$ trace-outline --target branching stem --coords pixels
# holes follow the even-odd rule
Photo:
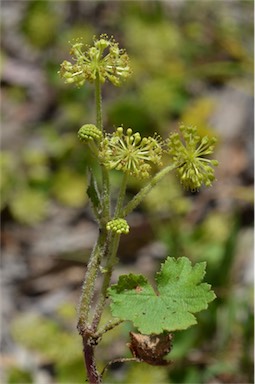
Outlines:
[[[122,217],[125,217],[135,209],[142,201],[145,197],[156,184],[167,174],[176,168],[176,165],[172,164],[170,165],[169,165],[164,168],[153,177],[146,186],[142,188],[124,208],[121,212]]]
[[[113,319],[107,323],[94,334],[94,336],[96,339],[100,339],[105,333],[111,330],[122,323],[123,321],[124,320],[117,319]]]

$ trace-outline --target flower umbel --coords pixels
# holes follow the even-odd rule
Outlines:
[[[132,129],[128,128],[125,135],[121,126],[113,134],[106,134],[105,138],[102,140],[99,151],[99,156],[102,163],[109,169],[113,169],[120,170],[130,175],[141,178],[145,178],[149,177],[151,169],[151,164],[161,165],[162,150],[160,138],[157,136],[154,137],[142,138],[138,132],[134,133],[133,134]]]
[[[98,38],[94,38],[94,45],[92,46],[85,45],[82,41],[78,40],[72,46],[70,53],[74,59],[74,64],[66,60],[61,64],[61,68],[59,72],[62,78],[64,78],[66,83],[70,84],[74,83],[79,87],[83,85],[85,81],[93,82],[96,80],[96,76],[98,75],[101,83],[104,83],[107,79],[116,86],[120,85],[122,81],[129,77],[131,73],[129,62],[129,58],[125,50],[119,48],[118,43],[104,34]]]
[[[168,143],[168,152],[172,155],[174,163],[176,164],[178,174],[181,182],[186,189],[190,189],[192,191],[198,190],[201,186],[203,184],[210,187],[215,179],[213,166],[218,166],[218,160],[211,160],[203,157],[213,153],[216,141],[217,141],[215,137],[210,138],[206,136],[202,138],[198,135],[196,127],[181,125],[180,129],[181,135],[178,133],[173,133],[170,137]]]

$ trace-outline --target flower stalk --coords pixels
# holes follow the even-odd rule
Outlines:
[[[176,169],[176,165],[170,164],[164,168],[153,177],[133,198],[123,209],[121,213],[122,216],[125,217],[129,214],[143,201],[146,196],[154,186],[155,186],[170,172]]]
[[[101,85],[99,75],[97,71],[96,75],[95,84],[95,95],[96,113],[96,124],[99,130],[103,131],[103,126],[102,107],[102,100],[101,89]]]

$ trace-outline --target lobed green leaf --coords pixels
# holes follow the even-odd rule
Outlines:
[[[155,279],[157,284],[157,291],[155,291],[144,276],[131,274],[120,276],[118,283],[110,287],[108,291],[110,297],[112,301],[111,305],[112,315],[123,320],[130,320],[139,330],[142,334],[159,334],[165,331],[170,331],[183,330],[197,323],[195,316],[193,314],[198,312],[207,308],[209,302],[213,301],[216,297],[209,284],[205,283],[201,283],[205,274],[206,262],[198,263],[193,267],[188,257],[181,257],[177,259],[168,257],[157,274]]]

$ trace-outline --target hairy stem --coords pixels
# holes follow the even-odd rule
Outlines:
[[[124,320],[117,319],[113,319],[108,322],[94,334],[94,336],[96,339],[100,339],[105,333],[111,330],[122,323],[123,321]]]
[[[83,334],[88,325],[88,321],[89,313],[91,302],[94,292],[95,282],[99,268],[107,234],[105,229],[100,231],[97,241],[91,254],[89,263],[86,271],[85,278],[83,283],[79,306],[78,309],[78,323],[77,327],[81,335]]]
[[[94,319],[93,318],[92,328],[94,332],[96,331],[101,318],[107,296],[107,290],[109,286],[112,274],[113,268],[116,262],[116,256],[120,238],[120,234],[113,233],[111,237],[109,243],[109,254],[107,263],[105,268],[105,272],[100,295],[95,312]]]
[[[97,328],[100,321],[106,299],[107,294],[107,290],[109,286],[112,274],[113,267],[116,261],[116,256],[120,238],[120,234],[111,234],[109,239],[109,245],[108,260],[106,265],[104,278],[101,292],[97,306],[95,312],[92,328],[95,332]],[[115,217],[119,217],[123,204],[125,196],[128,175],[124,174],[123,177],[119,193],[118,201],[117,202],[115,212]]]
[[[83,341],[83,349],[85,364],[87,371],[87,379],[89,383],[90,384],[99,384],[103,381],[101,381],[101,376],[98,371],[96,367],[94,355],[94,351],[95,347],[91,342],[91,338],[90,337],[86,335],[82,337]]]

